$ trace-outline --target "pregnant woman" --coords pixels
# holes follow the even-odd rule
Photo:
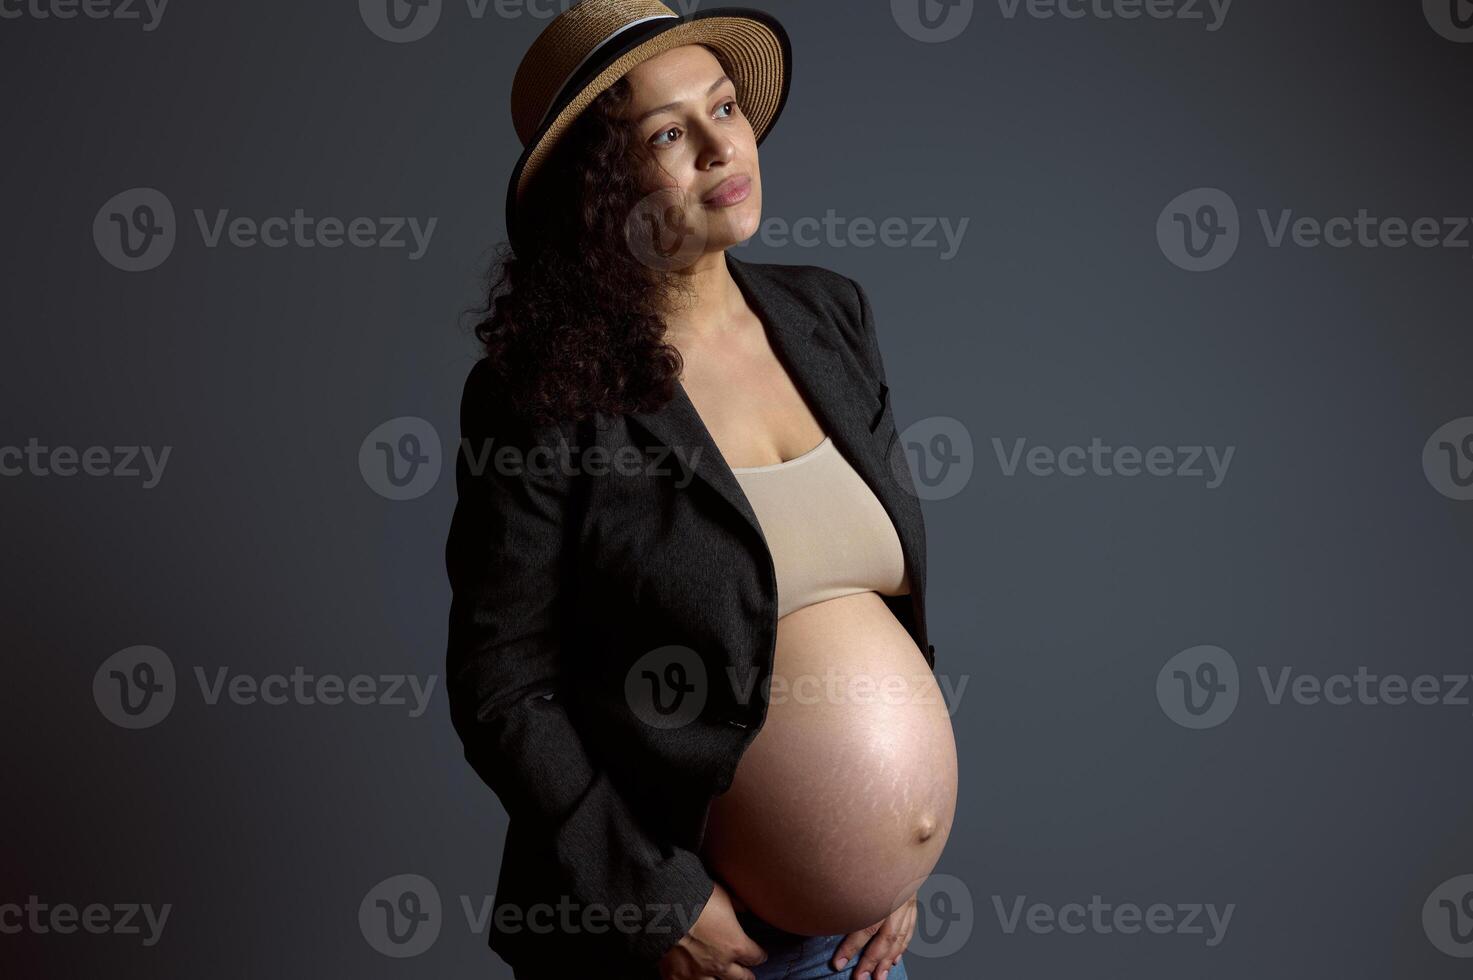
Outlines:
[[[732,8],[679,16],[655,0],[584,0],[552,21],[525,56],[512,87],[513,117],[524,146],[507,195],[508,239],[477,333],[485,352],[465,383],[447,564],[453,591],[447,671],[453,720],[470,762],[511,816],[488,934],[519,979],[584,976],[677,980],[847,977],[902,980],[920,886],[936,865],[952,826],[957,793],[957,754],[926,631],[924,529],[897,433],[869,301],[854,281],[818,267],[746,264],[726,252],[757,232],[763,195],[757,148],[784,107],[792,74],[788,36],[768,14]]]

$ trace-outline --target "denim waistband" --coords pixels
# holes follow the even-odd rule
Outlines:
[[[820,937],[816,937],[792,933],[765,921],[749,910],[739,910],[736,915],[742,927],[752,938],[765,947],[778,946],[796,946]]]

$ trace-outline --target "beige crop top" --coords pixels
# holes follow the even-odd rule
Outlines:
[[[868,590],[887,595],[908,594],[910,586],[897,533],[881,503],[827,435],[818,445],[792,460],[760,467],[731,468],[760,523],[774,562],[779,602],[778,618],[807,605]]]

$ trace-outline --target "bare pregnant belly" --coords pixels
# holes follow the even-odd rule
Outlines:
[[[922,652],[876,593],[866,592],[805,606],[780,619],[767,719],[739,761],[730,790],[713,800],[701,853],[707,865],[757,916],[780,928],[803,935],[844,934],[880,921],[916,890],[936,865],[952,826],[957,791],[957,757],[949,712]]]

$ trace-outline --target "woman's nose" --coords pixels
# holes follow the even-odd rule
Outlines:
[[[726,164],[731,162],[735,155],[736,149],[733,141],[724,134],[708,125],[703,127],[699,138],[702,140],[699,161],[702,170],[714,164]]]

